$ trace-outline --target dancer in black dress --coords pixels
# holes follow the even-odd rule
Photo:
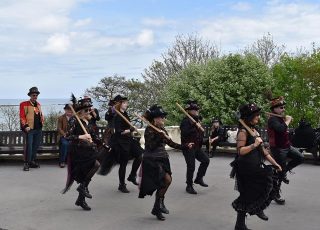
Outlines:
[[[105,158],[102,162],[101,168],[99,172],[100,175],[107,175],[111,170],[113,166],[119,163],[119,185],[118,190],[124,193],[128,193],[130,192],[127,188],[125,181],[126,169],[128,162],[131,158],[134,158],[131,171],[127,179],[135,185],[138,185],[136,178],[136,174],[139,167],[141,163],[143,149],[142,149],[138,140],[134,138],[132,134],[135,129],[129,125],[130,119],[126,111],[128,107],[128,100],[125,96],[117,95],[113,100],[115,104],[111,109],[111,113],[109,119],[113,129],[114,129],[114,133],[112,135],[109,140],[110,146],[112,149],[110,153]],[[117,111],[123,116],[121,116],[115,111]]]
[[[182,150],[183,149],[191,148],[194,144],[189,142],[188,146],[182,146],[172,141],[168,136],[168,134],[164,127],[165,118],[167,114],[162,108],[162,106],[154,105],[146,111],[144,117],[159,130],[157,131],[150,126],[146,127],[144,136],[145,138],[145,151],[142,163],[142,177],[140,185],[140,189],[139,198],[143,198],[147,195],[152,195],[156,191],[154,206],[151,213],[156,216],[160,220],[166,220],[162,213],[169,214],[169,210],[164,206],[164,197],[168,188],[170,185],[172,180],[169,156],[165,149],[166,144],[173,148]]]
[[[66,193],[75,181],[80,184],[77,189],[79,193],[75,205],[79,206],[88,211],[92,209],[86,204],[85,198],[92,198],[92,195],[89,193],[88,186],[92,178],[100,165],[97,159],[98,155],[97,146],[103,146],[102,142],[96,135],[94,128],[89,124],[91,107],[93,106],[90,98],[84,99],[77,101],[72,94],[73,108],[77,112],[78,120],[76,116],[74,116],[69,119],[68,128],[66,138],[71,142],[70,151],[68,162],[68,176],[66,186],[62,193]],[[109,148],[105,145],[106,148]]]
[[[237,146],[238,154],[234,164],[233,164],[235,172],[237,189],[241,195],[237,199],[233,201],[232,206],[238,214],[235,229],[238,230],[244,230],[248,229],[245,224],[245,218],[246,214],[255,215],[264,220],[268,220],[268,217],[264,214],[263,210],[269,205],[276,193],[274,186],[275,181],[273,177],[274,173],[274,170],[272,166],[263,164],[265,158],[279,171],[281,171],[280,165],[276,163],[267,150],[261,146],[263,142],[256,130],[254,126],[258,124],[260,117],[260,108],[253,103],[249,103],[240,107],[241,118],[244,122],[252,131],[256,137],[251,136],[244,126],[239,125],[239,131],[237,135]]]

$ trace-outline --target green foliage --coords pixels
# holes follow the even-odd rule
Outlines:
[[[61,114],[61,112],[54,111],[52,108],[48,113],[49,114],[45,114],[45,121],[43,126],[43,130],[48,131],[57,130],[57,126],[58,118]]]
[[[176,100],[182,104],[189,98],[197,99],[201,107],[201,113],[204,118],[204,123],[208,123],[213,116],[219,116],[225,124],[235,124],[236,122],[234,115],[240,105],[247,102],[254,102],[265,108],[267,107],[264,96],[264,92],[273,87],[273,81],[266,65],[261,62],[258,58],[252,55],[241,55],[238,54],[225,56],[219,59],[213,59],[207,64],[196,64],[190,65],[175,76],[165,87],[161,101],[170,114],[170,120],[172,124],[178,124],[182,116],[175,105]]]
[[[115,76],[106,77],[100,80],[98,86],[87,89],[87,94],[89,95],[99,103],[100,109],[106,111],[108,107],[108,103],[110,99],[113,99],[116,95],[120,94],[128,97],[129,103],[128,112],[133,122],[140,126],[142,125],[141,121],[134,117],[134,113],[143,113],[150,105],[150,100],[152,91],[148,88],[146,84],[136,79],[126,79],[125,77],[114,75]],[[105,116],[99,115],[103,118]]]
[[[293,126],[296,126],[300,119],[304,117],[306,118],[315,126],[319,125],[320,121],[319,115],[320,109],[320,54],[319,50],[314,50],[313,54],[294,57],[285,54],[278,64],[273,67],[273,74],[276,85],[276,87],[274,91],[276,96],[279,95],[283,95],[287,103],[286,109],[286,113],[294,117]]]

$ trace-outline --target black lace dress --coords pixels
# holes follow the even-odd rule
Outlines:
[[[240,195],[237,199],[233,201],[232,205],[235,210],[239,212],[245,212],[254,215],[267,208],[275,196],[276,192],[275,188],[274,183],[276,183],[274,176],[274,170],[271,165],[265,165],[263,162],[264,156],[262,152],[257,148],[247,154],[242,156],[238,154],[236,162],[234,166],[236,178],[236,187],[240,194]],[[245,146],[249,146],[255,142],[254,138],[248,134],[247,139]]]
[[[168,152],[165,149],[165,145],[168,145],[173,148],[177,149],[182,150],[182,146],[164,137],[164,135],[156,131],[149,126],[145,130],[144,136],[145,138],[145,150],[141,166],[142,168],[142,176],[140,186],[139,198],[143,198],[147,195],[152,195],[154,191],[162,188],[165,174],[167,173],[171,175],[172,174],[171,169]],[[168,135],[165,129],[161,129]]]
[[[71,117],[68,124],[68,130],[66,138],[70,141],[71,145],[70,150],[68,161],[68,176],[67,180],[66,187],[63,191],[64,194],[71,186],[74,181],[78,183],[83,183],[86,177],[89,172],[94,166],[97,159],[99,155],[98,150],[98,145],[102,145],[102,141],[98,138],[94,129],[89,122],[88,126],[85,121],[81,120],[83,125],[91,136],[94,143],[90,143],[79,139],[79,135],[83,135],[84,133],[79,123],[75,117]]]

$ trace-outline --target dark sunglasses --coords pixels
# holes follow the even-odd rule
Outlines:
[[[84,112],[91,112],[91,109],[85,109]]]
[[[30,96],[35,97],[39,96],[37,95],[39,94],[33,94]]]
[[[285,109],[285,106],[280,106],[282,107],[278,107],[281,109]]]

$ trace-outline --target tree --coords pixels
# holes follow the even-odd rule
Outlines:
[[[259,39],[251,45],[245,48],[244,53],[245,54],[252,54],[256,56],[258,58],[265,64],[270,67],[279,62],[280,58],[284,53],[285,47],[285,45],[277,45],[274,41],[273,37],[269,32],[266,36],[265,34],[261,39]]]
[[[314,50],[312,54],[294,57],[287,55],[283,56],[278,64],[273,67],[273,76],[276,86],[274,90],[275,95],[283,95],[287,103],[286,109],[286,113],[294,117],[293,126],[296,126],[300,119],[304,117],[310,121],[315,126],[320,125],[320,120],[319,116],[320,110],[320,54],[319,50]]]
[[[129,105],[128,112],[131,117],[133,122],[141,126],[142,124],[140,120],[135,118],[134,113],[143,113],[150,104],[150,94],[151,92],[144,83],[139,81],[140,80],[132,79],[127,80],[125,77],[115,75],[111,77],[106,77],[102,79],[98,84],[98,86],[87,89],[86,92],[89,95],[94,99],[100,104],[100,109],[105,111],[108,107],[108,103],[110,99],[114,98],[116,95],[120,94],[128,97],[129,101]]]
[[[20,129],[20,124],[18,107],[14,106],[1,106],[0,109],[1,117],[3,121],[0,126],[1,130],[6,131],[16,131]]]
[[[201,113],[204,118],[204,123],[209,122],[213,116],[219,116],[225,124],[236,124],[235,113],[241,104],[249,102],[254,102],[266,109],[267,105],[263,94],[266,89],[271,89],[273,85],[271,75],[266,65],[253,55],[237,55],[225,56],[221,58],[212,60],[206,64],[196,64],[190,65],[170,80],[163,92],[162,103],[168,111],[171,124],[178,124],[181,119],[182,115],[175,105],[176,101],[183,103],[189,98],[196,99],[199,103],[201,107]]]
[[[61,114],[61,112],[56,112],[52,107],[46,115],[45,113],[45,121],[43,126],[43,130],[48,131],[50,131],[57,130],[57,126],[58,118]]]
[[[152,92],[150,101],[156,102],[158,97],[160,96],[163,89],[167,84],[168,80],[173,76],[178,73],[185,68],[190,64],[205,64],[210,60],[219,57],[220,52],[216,45],[213,44],[209,41],[204,41],[202,38],[195,34],[190,34],[186,35],[178,35],[175,39],[173,46],[166,51],[166,52],[162,54],[162,60],[154,60],[150,67],[146,69],[142,75],[148,87]]]

